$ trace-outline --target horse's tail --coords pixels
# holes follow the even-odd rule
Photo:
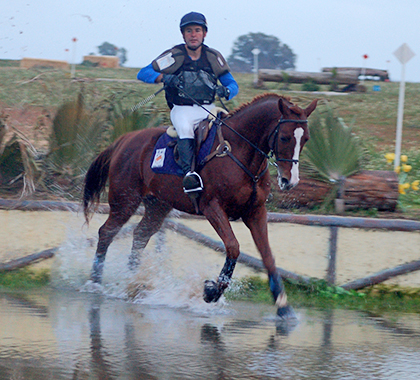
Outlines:
[[[89,223],[91,215],[95,210],[100,201],[100,197],[104,189],[107,182],[109,172],[110,162],[114,151],[118,144],[114,143],[97,156],[90,166],[85,176],[83,194],[83,209],[86,222]]]

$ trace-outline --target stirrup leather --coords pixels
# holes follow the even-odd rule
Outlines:
[[[185,193],[195,192],[202,191],[204,186],[203,187],[203,182],[199,174],[195,172],[194,172],[189,171],[185,176],[183,180],[183,189]]]

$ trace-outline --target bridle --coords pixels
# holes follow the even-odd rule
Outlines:
[[[274,154],[275,158],[275,162],[287,162],[298,163],[299,161],[300,160],[292,159],[278,158],[278,136],[281,124],[288,123],[288,122],[300,124],[304,124],[308,122],[308,120],[302,120],[286,119],[280,118],[280,119],[274,130],[273,130],[269,136],[268,141],[271,155],[270,159]],[[269,142],[272,141],[272,144]]]
[[[277,158],[278,154],[277,150],[278,144],[278,135],[281,125],[289,122],[293,123],[304,124],[308,122],[308,119],[302,120],[286,119],[280,118],[274,130],[270,133],[268,141],[270,150],[268,154],[266,153],[240,133],[230,126],[217,115],[215,115],[204,107],[186,92],[181,87],[176,87],[195,103],[213,117],[219,128],[222,124],[238,136],[252,147],[259,153],[269,161],[275,155],[275,161],[274,165],[277,166],[276,162],[287,162],[298,163],[300,160],[293,159]],[[253,180],[254,184],[264,175],[268,168],[268,165],[259,175],[255,176],[232,154],[229,147],[226,144],[223,152],[234,160]],[[274,136],[272,147],[270,143],[271,136]]]

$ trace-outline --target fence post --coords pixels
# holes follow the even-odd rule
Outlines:
[[[328,259],[329,259],[327,271],[327,276],[326,281],[332,285],[335,285],[336,277],[336,259],[337,243],[338,231],[338,227],[334,226],[331,226],[330,229],[329,248],[329,252]]]

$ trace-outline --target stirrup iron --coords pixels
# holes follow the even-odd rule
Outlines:
[[[185,193],[199,192],[203,190],[204,186],[203,187],[203,182],[199,174],[195,172],[194,172],[189,171],[185,176],[183,180],[183,189]]]

